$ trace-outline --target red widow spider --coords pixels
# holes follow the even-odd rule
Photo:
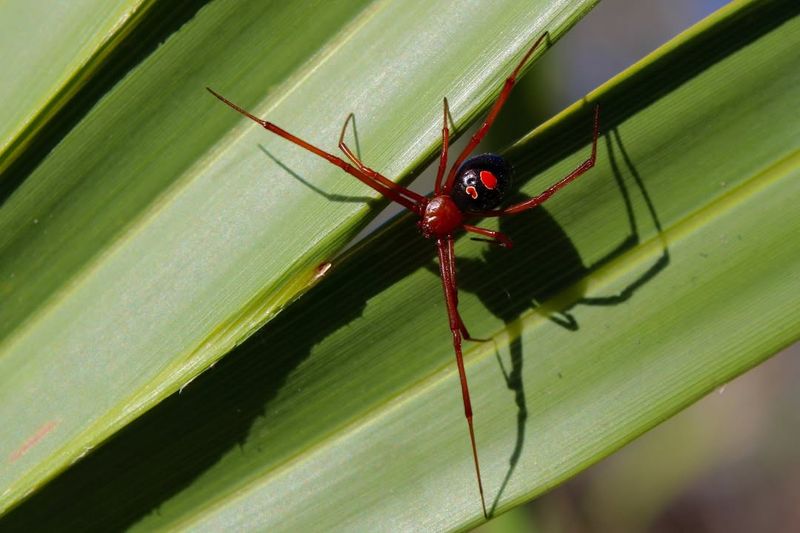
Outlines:
[[[510,185],[512,168],[502,157],[492,154],[479,155],[467,159],[488,131],[507,99],[521,70],[537,48],[549,35],[546,31],[529,49],[508,78],[483,123],[454,162],[446,176],[449,143],[448,102],[444,99],[442,145],[434,191],[431,196],[423,196],[397,184],[363,164],[345,143],[344,138],[347,127],[354,115],[348,115],[340,134],[338,146],[351,163],[321,149],[295,136],[272,123],[256,117],[211,89],[207,88],[214,96],[238,112],[259,124],[264,128],[325,159],[374,189],[387,198],[401,205],[419,216],[418,227],[424,237],[435,239],[438,253],[439,266],[452,335],[477,479],[484,516],[488,517],[486,509],[473,426],[473,417],[461,346],[462,340],[479,340],[470,336],[458,312],[458,303],[454,249],[454,234],[460,230],[477,234],[506,248],[512,248],[511,239],[499,232],[467,224],[470,219],[517,214],[535,207],[544,202],[558,190],[594,166],[599,128],[599,106],[595,107],[591,156],[570,173],[537,196],[502,209],[497,209]]]

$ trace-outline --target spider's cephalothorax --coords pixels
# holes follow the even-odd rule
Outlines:
[[[451,197],[462,211],[475,212],[485,211],[497,208],[501,203],[511,183],[512,169],[510,164],[499,155],[491,154],[485,154],[469,158],[459,169],[451,193]]]

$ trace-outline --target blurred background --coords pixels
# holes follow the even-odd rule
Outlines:
[[[800,346],[794,346],[723,387],[573,479],[536,500],[500,516],[474,531],[484,533],[531,531],[544,532],[654,532],[800,532],[800,392],[795,384],[800,373]],[[493,131],[489,149],[499,149],[523,134],[508,117],[527,115],[542,122],[728,2],[720,0],[604,0],[547,53],[519,85]]]

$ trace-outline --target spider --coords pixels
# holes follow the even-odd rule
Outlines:
[[[399,204],[419,216],[418,227],[423,237],[435,240],[438,254],[439,267],[459,375],[464,409],[468,427],[477,481],[484,517],[488,517],[486,507],[473,424],[473,414],[461,346],[463,340],[480,341],[470,335],[459,314],[454,249],[455,234],[463,230],[506,248],[512,248],[512,241],[502,233],[466,223],[474,219],[518,214],[538,206],[559,190],[594,166],[599,129],[599,106],[595,105],[591,156],[570,173],[536,196],[504,208],[498,208],[511,184],[512,170],[511,165],[499,155],[486,154],[469,157],[489,130],[509,96],[523,67],[545,39],[549,39],[549,33],[545,32],[530,47],[507,79],[484,121],[447,171],[450,136],[448,124],[449,110],[447,98],[443,100],[442,146],[433,194],[427,196],[421,195],[395,183],[364,164],[345,143],[344,138],[349,124],[354,118],[353,112],[349,114],[341,130],[338,146],[349,161],[327,152],[292,134],[272,123],[255,116],[208,87],[209,92],[231,108],[281,137],[327,160],[392,201]]]

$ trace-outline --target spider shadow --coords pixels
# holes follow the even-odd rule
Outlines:
[[[318,187],[303,177],[275,156],[264,146],[260,144],[258,146],[261,151],[284,171],[301,184],[328,200],[333,202],[356,203],[366,204],[369,207],[374,207],[385,204],[386,200],[382,197],[378,198],[367,196],[341,195],[341,194],[330,193]],[[352,125],[353,137],[355,145],[355,154],[361,160],[361,147],[358,133],[357,120],[356,115],[348,115],[348,119]]]
[[[366,196],[358,196],[342,195],[328,192],[316,186],[293,170],[267,150],[263,145],[259,144],[259,149],[283,170],[293,178],[305,186],[328,200],[336,202],[355,203],[365,204],[371,207],[377,205],[381,200]]]
[[[669,251],[663,238],[661,255],[643,272],[619,293],[606,296],[583,296],[582,280],[586,275],[619,257],[641,242],[640,231],[629,186],[623,176],[623,164],[635,189],[645,205],[651,223],[658,235],[662,235],[662,227],[653,203],[639,173],[627,152],[616,127],[605,135],[607,156],[612,170],[615,183],[623,202],[630,233],[598,261],[587,266],[565,232],[545,210],[540,208],[519,216],[500,218],[499,229],[510,236],[525,234],[525,238],[515,242],[514,250],[508,251],[498,246],[488,245],[481,258],[458,259],[459,289],[476,295],[488,311],[504,322],[513,339],[509,346],[510,369],[504,363],[498,351],[496,356],[507,386],[513,393],[517,411],[517,430],[508,470],[490,508],[489,515],[493,515],[517,465],[523,449],[528,412],[522,372],[524,360],[518,318],[532,308],[540,308],[552,322],[570,331],[577,331],[580,326],[572,310],[580,304],[598,306],[621,304],[631,298],[637,290],[668,266],[670,260]],[[568,302],[554,311],[541,303],[568,292]],[[514,197],[509,203],[523,199]],[[526,261],[520,261],[519,256],[525,257]]]

